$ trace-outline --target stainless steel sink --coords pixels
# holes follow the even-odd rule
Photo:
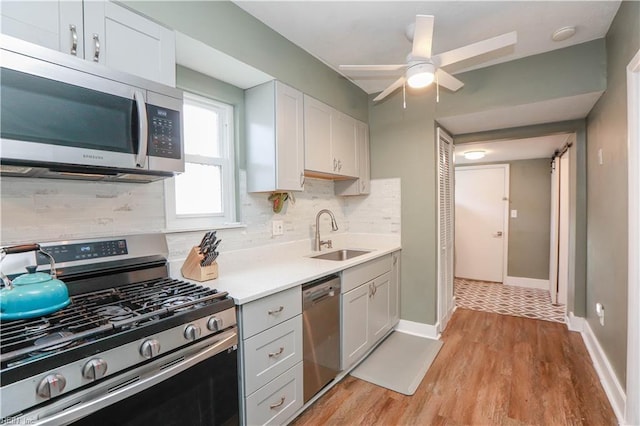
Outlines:
[[[334,251],[312,256],[311,257],[315,259],[331,260],[336,261],[342,261],[350,259],[359,256],[363,255],[370,252],[370,250],[362,250],[344,249]]]

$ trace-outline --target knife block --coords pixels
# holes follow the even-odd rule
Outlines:
[[[182,277],[200,282],[215,279],[218,277],[218,265],[215,261],[210,265],[202,267],[200,264],[204,257],[200,252],[197,246],[191,249],[181,268]]]

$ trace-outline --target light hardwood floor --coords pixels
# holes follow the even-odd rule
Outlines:
[[[617,421],[592,365],[580,334],[568,331],[563,324],[468,310],[458,308],[442,336],[443,347],[413,396],[406,396],[349,376],[339,383],[294,421],[293,425],[534,425],[615,425]]]

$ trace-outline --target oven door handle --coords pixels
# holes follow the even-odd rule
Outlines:
[[[149,377],[139,380],[110,393],[103,395],[98,398],[73,406],[66,410],[54,414],[41,419],[30,419],[28,424],[37,425],[65,425],[80,419],[101,409],[149,388],[186,370],[195,365],[236,345],[238,341],[236,328],[217,335],[211,345],[191,356]]]

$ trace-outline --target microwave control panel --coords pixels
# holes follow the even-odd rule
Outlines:
[[[180,112],[152,105],[147,105],[147,112],[149,123],[149,143],[147,152],[149,156],[157,157],[181,159],[180,133]]]

